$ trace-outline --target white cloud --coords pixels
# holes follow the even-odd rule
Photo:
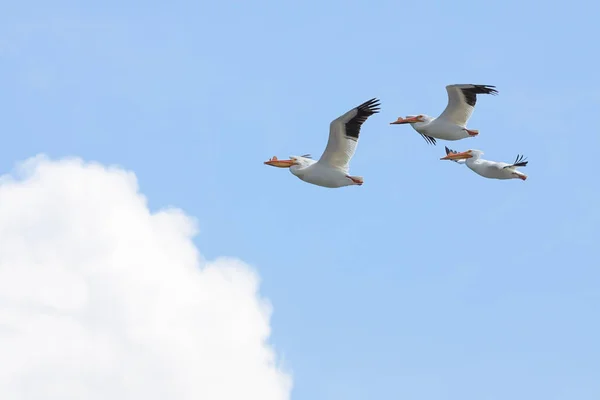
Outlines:
[[[135,175],[117,168],[108,168],[74,159],[55,161],[36,156],[15,170],[17,177],[5,176],[0,179],[0,392],[3,399],[150,400],[154,399],[235,400],[245,399],[278,400],[289,399],[292,383],[291,378],[280,366],[269,343],[271,307],[258,294],[259,279],[247,264],[235,259],[224,258],[209,262],[202,259],[191,239],[196,232],[195,222],[178,210],[170,209],[151,214],[143,196],[139,194]]]

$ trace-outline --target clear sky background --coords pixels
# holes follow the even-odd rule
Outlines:
[[[134,171],[152,210],[172,205],[199,219],[200,233],[195,240],[205,256],[233,255],[256,267],[261,279],[261,292],[273,305],[271,342],[294,378],[293,400],[390,398],[420,400],[564,399],[593,400],[600,398],[600,255],[600,181],[597,176],[600,92],[598,47],[600,6],[596,2],[484,1],[318,1],[121,2],[3,2],[0,14],[0,131],[0,172],[7,173],[19,162],[41,152],[54,159],[73,156]],[[365,122],[350,172],[365,177],[364,186],[329,189],[308,185],[284,170],[263,166],[268,157],[310,153],[317,159],[324,149],[331,120],[373,96],[381,99],[382,111]],[[437,116],[447,104],[445,84],[470,83],[497,85],[499,96],[480,96],[468,127],[481,130],[478,138],[429,145],[409,127],[388,125],[399,116],[421,113]],[[481,149],[486,159],[512,162],[518,153],[529,157],[528,180],[488,181],[461,165],[441,160],[446,143],[456,150]]]

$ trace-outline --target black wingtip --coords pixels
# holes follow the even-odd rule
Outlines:
[[[422,134],[420,134],[428,144],[435,145],[436,145],[436,139],[432,137]]]
[[[446,154],[454,154],[458,152],[452,149],[450,149],[446,146],[445,145]]]
[[[476,84],[478,85],[474,85],[476,90],[477,95],[478,94],[486,94],[497,95],[499,90],[495,90],[496,86],[492,85],[482,85]]]
[[[523,155],[517,155],[517,156],[514,163],[513,162],[513,166],[524,167],[529,163]]]
[[[360,130],[361,126],[370,116],[379,112],[380,110],[380,102],[378,98],[373,98],[355,107],[356,115],[346,123],[346,137],[351,138],[357,140],[360,134]]]
[[[380,111],[380,105],[381,107],[380,100],[377,98],[373,98],[359,105],[357,108],[360,112],[370,115],[381,112]]]

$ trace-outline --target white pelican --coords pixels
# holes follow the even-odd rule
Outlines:
[[[429,143],[436,145],[436,138],[445,140],[454,141],[469,137],[473,137],[479,134],[478,130],[467,129],[466,125],[472,113],[477,101],[477,94],[491,94],[495,95],[498,93],[494,86],[486,85],[462,84],[455,84],[446,86],[448,97],[448,104],[442,114],[436,118],[424,114],[420,114],[416,116],[399,117],[397,121],[389,124],[404,124],[408,123]]]
[[[525,167],[528,163],[522,155],[518,155],[514,163],[510,164],[502,162],[489,161],[481,158],[484,153],[479,150],[475,150],[471,149],[460,153],[445,147],[447,156],[441,158],[441,160],[451,160],[461,164],[464,163],[473,171],[479,175],[487,178],[496,179],[522,179],[524,182],[528,176],[516,169],[519,167]]]
[[[355,152],[359,137],[361,127],[368,117],[379,112],[379,99],[373,98],[354,108],[330,123],[330,130],[328,142],[324,152],[318,161],[311,159],[309,155],[299,156],[292,156],[287,160],[280,160],[274,157],[263,164],[281,168],[288,168],[293,175],[306,182],[328,188],[336,188],[353,185],[360,185],[364,183],[363,177],[349,175],[349,163]]]

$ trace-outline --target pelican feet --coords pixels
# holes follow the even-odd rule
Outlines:
[[[465,130],[469,135],[473,137],[473,136],[477,136],[479,133],[479,131],[478,130],[474,130],[466,129],[465,127]]]
[[[527,177],[526,175],[514,173],[513,175],[520,179],[524,181],[528,178]]]
[[[360,185],[362,185],[364,183],[364,179],[362,177],[350,176],[347,175],[346,177],[352,180],[355,184]]]

